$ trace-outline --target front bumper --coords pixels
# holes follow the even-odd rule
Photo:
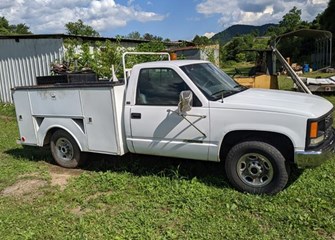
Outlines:
[[[297,168],[304,168],[315,167],[320,165],[324,162],[330,158],[334,156],[335,150],[335,131],[333,128],[333,133],[331,138],[329,139],[317,149],[311,150],[313,151],[295,151],[294,163],[299,167]]]

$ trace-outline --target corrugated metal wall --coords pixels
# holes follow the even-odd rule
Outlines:
[[[63,39],[20,39],[16,41],[15,39],[0,39],[0,102],[12,103],[11,92],[11,88],[19,86],[30,86],[36,84],[36,76],[45,76],[50,75],[50,67],[52,62],[63,59],[64,54]]]

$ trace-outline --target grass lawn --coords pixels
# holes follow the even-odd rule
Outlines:
[[[19,136],[13,106],[1,104],[0,110],[0,239],[335,239],[335,164],[334,157],[318,168],[301,171],[295,170],[289,185],[286,189],[275,196],[256,196],[238,192],[231,188],[223,175],[222,164],[129,154],[123,157],[114,157],[103,155],[90,155],[88,165],[83,169],[69,170],[58,167],[52,162],[49,150],[16,145],[15,141]],[[291,89],[290,79],[280,78],[280,86],[285,89]],[[326,96],[331,101],[335,103],[335,96]]]

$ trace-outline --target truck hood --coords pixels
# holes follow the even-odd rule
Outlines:
[[[302,93],[295,92],[274,90],[260,89],[249,89],[228,97],[226,97],[222,100],[220,100],[211,103],[211,108],[222,108],[233,109],[250,110],[261,111],[276,112],[306,116],[312,118],[316,118],[321,116],[325,114],[331,110],[333,106],[330,102],[323,98],[318,96]]]

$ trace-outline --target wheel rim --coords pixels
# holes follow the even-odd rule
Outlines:
[[[74,155],[74,151],[73,146],[69,140],[65,138],[59,138],[56,142],[55,146],[56,150],[56,155],[57,153],[58,158],[62,159],[64,161],[68,161],[72,160]]]
[[[246,184],[253,187],[262,187],[270,183],[273,178],[273,172],[274,172],[272,164],[269,159],[262,155],[257,153],[249,153],[244,155],[238,160],[237,165],[237,172],[240,179]]]

